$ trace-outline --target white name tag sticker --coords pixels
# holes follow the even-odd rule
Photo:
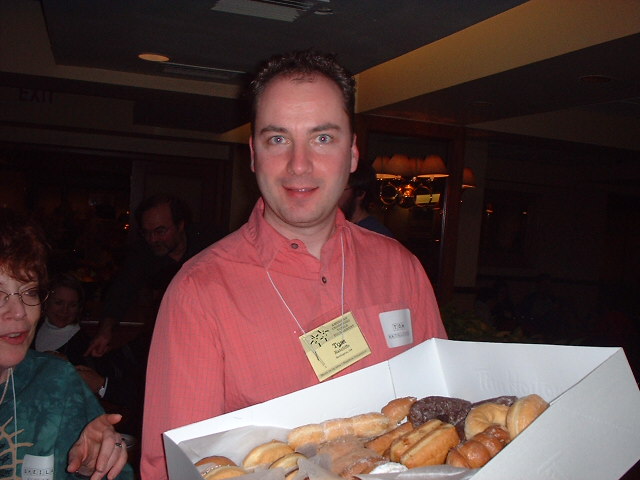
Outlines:
[[[26,454],[22,464],[21,474],[22,480],[54,480],[54,455],[44,456],[38,456]]]
[[[402,309],[387,312],[383,312],[379,314],[382,329],[384,333],[388,348],[399,347],[413,343],[413,336],[411,318],[411,314],[409,309]]]

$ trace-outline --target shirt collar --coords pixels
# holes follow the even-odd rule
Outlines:
[[[259,257],[261,264],[268,268],[279,253],[292,251],[296,254],[303,254],[311,256],[303,242],[295,239],[289,240],[274,229],[264,218],[265,204],[263,198],[259,198],[253,209],[247,224],[247,229],[249,240],[255,247]],[[335,222],[336,227],[334,232],[328,240],[322,250],[324,257],[324,253],[327,249],[334,250],[333,244],[339,244],[339,233],[348,230],[348,222],[340,209],[338,209]],[[291,245],[295,243],[300,246],[296,249],[292,249]]]

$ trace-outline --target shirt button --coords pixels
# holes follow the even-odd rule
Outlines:
[[[296,243],[292,243],[291,246],[291,248],[296,249],[300,248],[298,247],[300,246]]]
[[[325,284],[327,283],[327,278],[323,276],[321,279],[322,283]]]

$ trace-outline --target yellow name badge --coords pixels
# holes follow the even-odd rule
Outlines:
[[[352,313],[349,312],[299,337],[306,354],[320,382],[341,371],[361,359],[372,353]]]

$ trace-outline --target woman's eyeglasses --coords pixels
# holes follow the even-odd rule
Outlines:
[[[37,288],[32,288],[21,293],[19,292],[9,293],[0,291],[0,307],[4,307],[8,302],[10,297],[14,295],[18,296],[23,304],[27,306],[35,306],[39,305],[45,301],[49,295],[48,291]]]

